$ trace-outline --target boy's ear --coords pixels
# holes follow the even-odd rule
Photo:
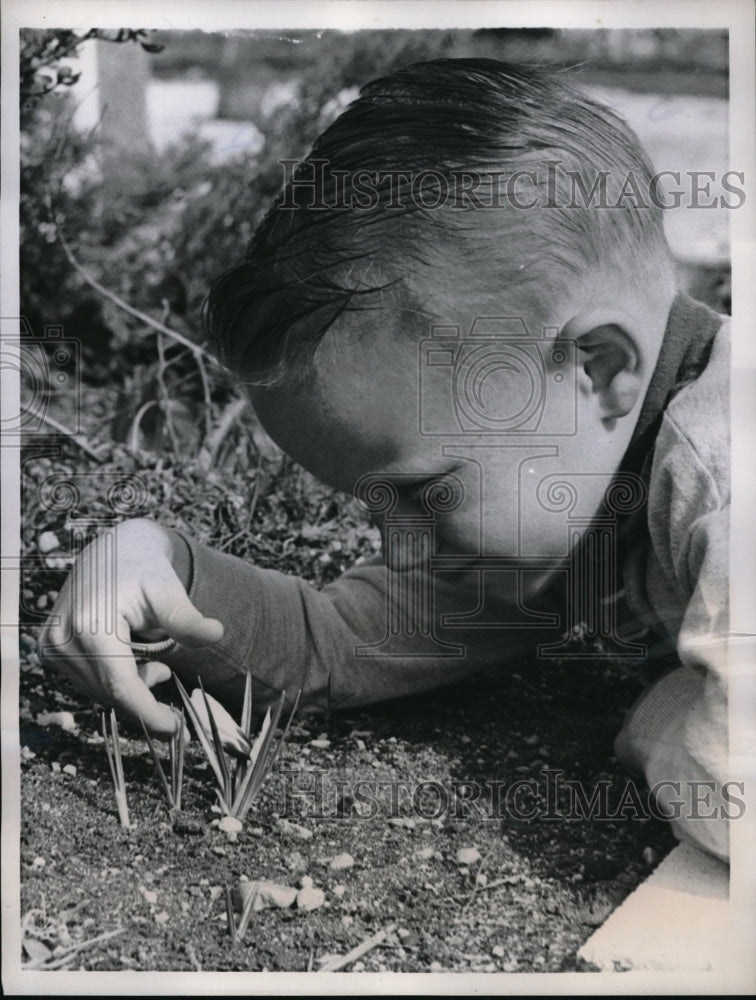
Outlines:
[[[579,361],[589,391],[596,395],[601,419],[607,425],[632,412],[644,387],[644,380],[640,340],[633,332],[631,321],[621,313],[596,309],[576,316],[562,329],[561,336],[576,343]]]

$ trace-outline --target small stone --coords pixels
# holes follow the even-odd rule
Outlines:
[[[642,856],[645,864],[651,867],[656,865],[659,860],[659,854],[653,847],[646,847],[643,851]]]
[[[470,737],[466,734],[461,737],[461,741],[466,744],[470,744],[472,741]]]
[[[440,972],[444,970],[442,964],[437,961],[432,961],[428,969],[432,972]]]
[[[63,773],[67,774],[73,777],[75,777],[77,773],[77,768],[71,764],[66,764],[62,769]]]
[[[291,822],[285,819],[280,819],[277,824],[277,828],[282,835],[287,838],[296,840],[305,841],[312,839],[313,835],[312,831],[303,826]]]
[[[536,734],[534,734],[528,737],[523,741],[526,746],[533,747],[538,746],[540,742],[540,737]]]
[[[36,754],[30,750],[28,746],[22,746],[20,752],[20,756],[22,761],[28,761],[35,758]]]
[[[60,712],[39,713],[36,718],[37,724],[44,727],[53,726],[59,727],[65,731],[75,733],[78,729],[73,714],[69,711],[58,711]]]
[[[502,968],[504,972],[510,973],[515,972],[518,966],[517,961],[512,960],[503,964]]]
[[[333,894],[338,898],[342,898],[346,892],[346,887],[340,884],[335,886],[333,890]]]
[[[33,859],[32,866],[37,869],[45,868],[46,863],[45,858],[38,856]]]
[[[341,870],[350,868],[354,866],[354,858],[348,853],[342,853],[332,859],[329,866],[331,870]]]
[[[298,890],[294,887],[290,887],[267,881],[243,881],[233,890],[232,901],[240,913],[247,904],[251,895],[255,897],[252,906],[254,912],[274,907],[279,908],[288,908],[293,904],[298,894]]]
[[[300,888],[305,888],[312,887],[314,883],[313,884],[313,879],[309,876],[306,875],[301,877],[300,884]]]
[[[169,920],[169,916],[167,912],[163,911],[154,915],[155,922],[161,925],[165,924]]]
[[[39,551],[44,555],[57,549],[60,548],[60,542],[56,534],[51,531],[45,531],[40,534],[37,542]]]
[[[295,872],[305,870],[307,866],[307,861],[301,853],[297,851],[294,851],[284,857],[284,863],[289,869]]]
[[[488,879],[487,875],[483,873],[478,873],[475,880],[477,885],[483,887],[487,885]]]
[[[357,749],[361,751],[365,751],[366,749],[366,745],[363,740],[357,738],[356,743]]]
[[[499,958],[503,958],[505,953],[504,948],[500,945],[495,945],[491,950],[491,954],[495,957]]]
[[[308,911],[316,909],[325,904],[325,894],[322,890],[311,886],[300,889],[296,896],[296,904],[298,908]]]
[[[310,745],[315,748],[325,750],[329,749],[331,745],[331,740],[318,738],[310,742]]]
[[[261,883],[260,895],[263,900],[273,907],[282,908],[288,908],[293,904],[298,895],[298,890],[294,887],[286,886],[274,883]]]
[[[348,914],[342,915],[342,925],[346,927],[351,926],[354,921],[354,917]]]
[[[421,860],[427,860],[431,859],[434,855],[434,847],[428,847],[415,852],[415,857]]]
[[[460,865],[470,865],[478,862],[481,858],[480,853],[476,847],[468,847],[464,848],[460,848],[456,854],[456,862]]]
[[[226,815],[218,823],[218,829],[226,834],[230,841],[236,841],[238,835],[243,828],[243,824],[238,818]]]
[[[148,904],[153,905],[157,902],[158,896],[155,891],[146,889],[144,886],[140,886],[139,890],[142,895],[144,899]]]

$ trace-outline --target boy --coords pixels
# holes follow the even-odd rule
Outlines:
[[[42,637],[43,654],[92,697],[140,718],[158,735],[172,732],[175,718],[148,690],[172,668],[234,705],[246,671],[252,671],[259,699],[300,688],[310,702],[354,705],[424,690],[504,663],[514,650],[549,656],[566,652],[558,636],[579,624],[626,656],[647,658],[653,682],[629,716],[615,748],[628,769],[644,775],[679,836],[727,858],[725,659],[728,618],[728,339],[722,317],[676,292],[655,177],[637,139],[617,116],[546,73],[485,60],[441,60],[415,65],[371,85],[320,138],[258,230],[243,262],[215,282],[206,318],[213,345],[251,398],[262,424],[281,447],[324,482],[361,497],[381,527],[386,558],[364,563],[318,593],[301,580],[253,567],[144,519],[117,528],[117,634],[104,634],[95,612],[106,547],[95,542],[83,553],[54,610],[59,619]],[[170,637],[178,645],[138,670],[127,644]],[[635,634],[617,619],[626,604]]]

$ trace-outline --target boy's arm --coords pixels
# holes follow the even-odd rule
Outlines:
[[[389,617],[400,620],[403,600],[392,594],[387,567],[375,560],[352,569],[320,592],[300,578],[256,567],[242,560],[186,539],[191,555],[190,599],[203,615],[216,618],[224,624],[224,637],[212,646],[197,650],[181,647],[163,660],[192,682],[198,674],[216,695],[232,705],[240,700],[245,672],[252,672],[258,706],[286,690],[292,698],[300,687],[304,701],[334,708],[359,705],[432,689],[509,659],[519,650],[534,646],[533,630],[454,630],[437,626],[443,612],[465,612],[476,605],[478,593],[468,582],[468,591],[458,580],[434,580],[436,635],[448,648],[424,635],[414,619],[413,635],[399,634],[377,654],[364,646],[381,642],[388,633]],[[404,593],[410,580],[403,574]]]
[[[629,713],[615,746],[619,758],[629,770],[644,774],[662,812],[669,816],[677,836],[725,860],[729,857],[728,820],[740,814],[738,787],[728,783],[728,732],[727,677],[732,652],[728,616],[728,570],[729,524],[727,507],[701,517],[690,532],[687,556],[679,571],[696,581],[678,639],[678,650],[682,666],[664,675],[647,689]]]

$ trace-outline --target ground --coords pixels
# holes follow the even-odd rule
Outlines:
[[[318,968],[326,956],[342,955],[379,930],[393,926],[385,941],[351,966],[348,971],[579,971],[578,947],[673,845],[664,824],[629,818],[567,820],[566,784],[548,803],[547,781],[579,781],[588,793],[605,781],[611,813],[618,809],[627,780],[611,756],[612,737],[640,686],[630,671],[607,663],[525,663],[480,683],[329,718],[301,715],[235,844],[214,825],[212,781],[196,740],[188,750],[183,817],[172,825],[143,739],[137,731],[122,725],[124,766],[133,828],[123,829],[119,823],[96,711],[41,674],[32,650],[22,667],[22,819],[21,842],[22,911],[27,938],[41,940],[24,954],[69,969],[305,971]],[[225,917],[225,888],[246,877],[298,887],[304,875],[325,892],[326,904],[317,910],[267,909],[254,913],[243,942],[232,945]],[[79,728],[75,734],[31,721],[46,710],[71,711]],[[500,785],[500,809],[489,791],[473,803],[469,786]],[[355,864],[344,870],[330,869],[330,859],[347,852]],[[341,794],[359,782],[369,807]],[[481,859],[459,864],[457,851],[475,847]],[[66,949],[110,932],[118,933],[73,953]],[[505,796],[518,780],[532,783],[511,800]],[[448,807],[438,816],[442,794]]]

